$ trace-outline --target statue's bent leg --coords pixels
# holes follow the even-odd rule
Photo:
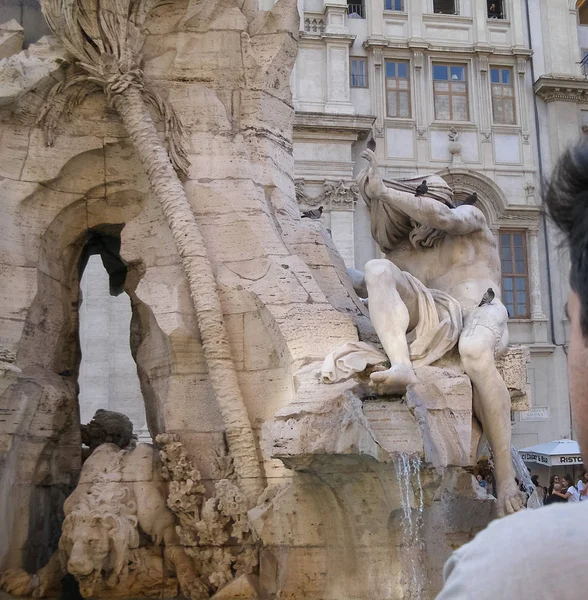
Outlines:
[[[410,358],[406,332],[413,328],[418,320],[418,308],[417,299],[403,272],[395,265],[387,259],[377,259],[367,262],[365,269],[365,280],[368,293],[370,318],[391,364],[390,370],[371,373],[372,386],[378,394],[403,394],[410,383],[416,381]]]
[[[466,372],[472,382],[474,389],[474,410],[492,447],[497,484],[498,506],[499,517],[517,511],[524,507],[524,497],[518,489],[511,457],[511,427],[510,414],[511,402],[508,390],[496,367],[495,360],[496,353],[504,343],[508,316],[506,309],[498,300],[489,305],[476,308],[466,316],[464,328],[459,341],[459,352]]]

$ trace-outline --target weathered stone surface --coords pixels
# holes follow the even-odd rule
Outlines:
[[[0,60],[0,105],[6,105],[11,103],[39,84],[43,80],[48,77],[56,77],[62,67],[68,60],[68,55],[61,44],[51,36],[47,36],[20,53]]]
[[[530,361],[530,350],[527,346],[517,345],[508,346],[507,352],[497,360],[497,366],[508,388],[511,398],[513,411],[520,412],[528,410],[532,406],[531,391],[531,387],[528,378],[528,371],[527,366]]]
[[[252,577],[244,573],[216,592],[212,598],[215,600],[259,600],[259,596],[257,592],[255,583]]]
[[[409,386],[406,395],[406,403],[412,410],[419,425],[423,437],[425,460],[436,467],[457,466],[466,466],[470,464],[470,453],[472,433],[472,385],[467,375],[458,375],[453,372],[435,367],[421,367],[415,371],[420,382]]]
[[[16,20],[12,19],[12,20],[2,24],[0,24],[0,60],[11,56],[21,51],[24,38],[23,29],[21,25]]]

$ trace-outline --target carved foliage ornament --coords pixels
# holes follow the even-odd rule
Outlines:
[[[310,207],[314,207],[322,205],[331,210],[353,210],[357,203],[359,196],[359,187],[352,181],[339,180],[338,182],[330,181],[325,181],[322,193],[315,197],[308,197],[304,191],[304,183],[302,179],[295,181],[296,197],[299,204]]]

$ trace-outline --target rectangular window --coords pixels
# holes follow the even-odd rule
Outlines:
[[[387,116],[394,118],[411,118],[410,91],[409,63],[404,61],[397,61],[385,60],[386,78],[386,98]]]
[[[462,121],[469,121],[469,109],[466,65],[433,64],[433,83],[435,114],[435,120]]]
[[[577,4],[578,12],[578,20],[580,25],[588,25],[588,0],[578,0]]]
[[[350,57],[350,83],[351,87],[360,88],[368,88],[367,71],[367,63],[365,58],[356,58]]]
[[[385,0],[384,5],[385,10],[394,11],[404,11],[403,0]]]
[[[529,287],[526,235],[525,231],[501,230],[499,235],[500,239],[500,252],[502,271],[502,300],[507,309],[510,318],[522,319],[529,318]]]
[[[511,68],[500,67],[502,68],[490,68],[492,105],[493,119],[496,124],[512,125],[516,123],[513,75]]]
[[[457,14],[456,0],[433,0],[433,12],[439,14]]]
[[[365,18],[365,7],[363,2],[352,2],[354,3],[348,1],[348,18],[363,19]]]
[[[488,13],[488,18],[493,19],[503,19],[505,18],[503,10],[503,0],[487,0]]]

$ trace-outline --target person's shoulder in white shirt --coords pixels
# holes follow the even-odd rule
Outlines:
[[[527,510],[493,522],[470,542],[454,552],[446,564],[444,570],[445,585],[437,600],[458,600],[462,599],[491,600],[498,598],[546,598],[553,597],[559,600],[577,600],[577,589],[588,589],[588,569],[578,569],[578,558],[586,553],[586,542],[583,536],[578,536],[578,531],[585,531],[588,527],[588,502],[573,504],[560,504],[534,510]],[[578,585],[561,587],[561,581],[574,580]]]
[[[580,501],[580,495],[578,489],[574,486],[572,485],[568,487],[567,492],[571,494],[568,500],[568,502],[576,503]]]

